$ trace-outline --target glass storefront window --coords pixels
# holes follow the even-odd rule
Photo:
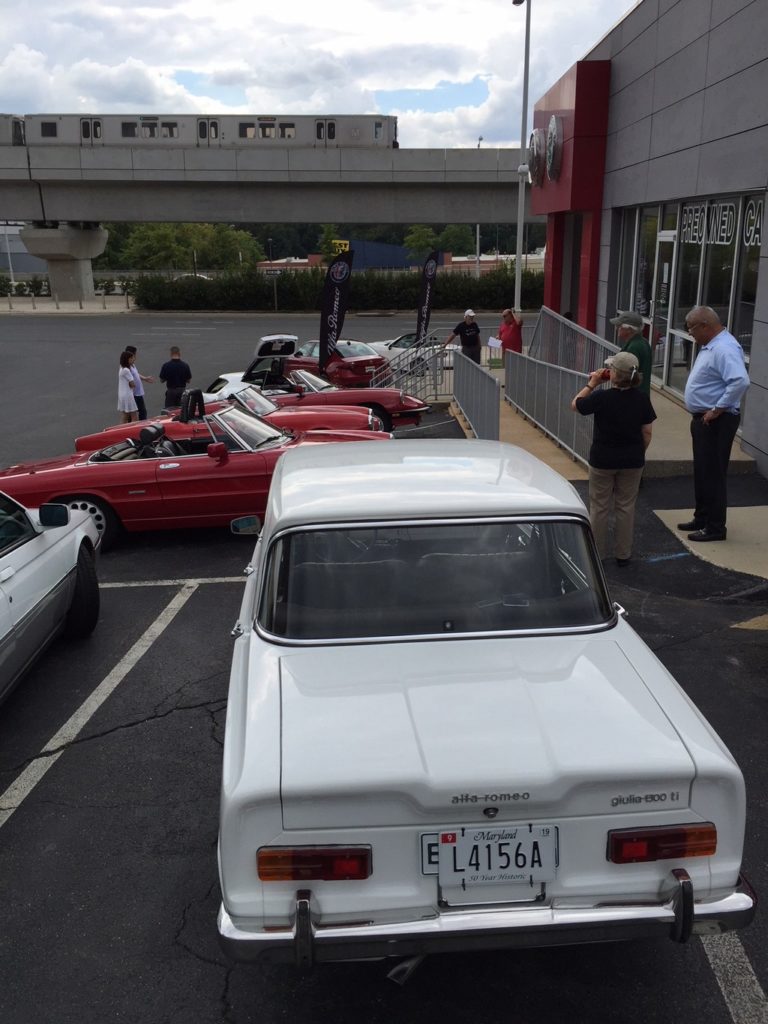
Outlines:
[[[635,245],[635,237],[637,217],[637,210],[624,210],[622,229],[619,280],[617,296],[617,309],[628,310],[632,308],[632,280]]]
[[[748,364],[750,356],[762,230],[763,208],[763,198],[747,197],[745,201],[739,247],[739,273],[735,295],[734,320],[732,332],[743,347]]]
[[[672,326],[685,331],[685,318],[689,310],[697,304],[700,267],[706,220],[706,204],[701,202],[683,204],[681,215],[681,226],[678,249],[677,286],[677,295]]]
[[[696,305],[712,306],[724,326],[739,339],[749,363],[760,258],[764,201],[762,194],[718,197],[623,210],[617,309],[633,308],[646,319],[645,333],[654,348],[653,372],[668,386],[683,392],[694,356],[694,345],[684,326],[687,313]]]
[[[716,201],[710,201],[707,208],[707,241],[702,289],[702,304],[713,308],[725,326],[728,322],[731,290],[733,279],[738,213],[738,199],[730,198]]]
[[[640,222],[640,232],[638,258],[635,287],[635,300],[630,307],[643,316],[649,316],[655,266],[655,254],[659,215],[658,206],[642,208]]]
[[[674,231],[677,227],[678,204],[666,204],[663,208],[662,225],[660,230],[667,231]]]

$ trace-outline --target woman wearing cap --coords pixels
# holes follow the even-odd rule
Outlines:
[[[460,337],[461,352],[477,364],[481,362],[481,351],[480,328],[475,321],[475,312],[471,309],[466,309],[463,321],[454,328],[452,334],[446,339],[445,344],[450,344],[456,337]]]
[[[608,529],[611,506],[614,512],[614,552],[618,566],[625,566],[631,561],[635,505],[645,461],[645,451],[650,443],[652,434],[652,423],[656,416],[649,398],[640,389],[642,378],[636,356],[628,352],[620,352],[606,360],[607,370],[599,369],[590,374],[588,382],[572,400],[571,408],[582,415],[594,415],[594,433],[589,455],[589,482],[590,516],[600,558],[608,558]],[[606,380],[606,373],[610,380],[610,388],[598,387]]]

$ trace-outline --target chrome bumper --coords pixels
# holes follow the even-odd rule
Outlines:
[[[741,876],[735,890],[726,896],[712,901],[695,902],[690,878],[683,869],[671,871],[672,895],[663,903],[608,904],[580,908],[555,906],[542,908],[466,909],[442,912],[431,918],[395,923],[362,923],[358,925],[322,925],[313,920],[310,891],[297,892],[294,923],[284,930],[257,930],[235,925],[222,904],[217,925],[222,948],[234,961],[292,962],[304,967],[315,962],[403,957],[442,952],[456,952],[514,948],[528,948],[624,940],[648,937],[667,937],[682,943],[693,934],[713,934],[747,926],[754,916],[756,897],[747,880]]]

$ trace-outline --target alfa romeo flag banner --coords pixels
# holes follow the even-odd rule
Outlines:
[[[319,368],[322,372],[336,348],[342,330],[346,309],[354,250],[349,250],[335,256],[327,271],[323,293],[319,339]]]
[[[438,260],[438,251],[433,251],[428,256],[423,266],[420,296],[417,312],[416,345],[422,344],[425,340],[428,332]]]

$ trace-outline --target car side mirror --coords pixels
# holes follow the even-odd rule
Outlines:
[[[48,503],[42,504],[39,508],[39,520],[41,525],[45,528],[53,528],[65,526],[70,522],[70,511],[68,506],[62,504]]]
[[[227,461],[228,455],[228,450],[226,444],[223,442],[217,442],[207,445],[207,453],[208,457],[221,462]]]
[[[249,535],[257,535],[261,532],[262,524],[258,516],[251,515],[239,517],[231,521],[230,525],[230,529],[233,534],[242,536]]]
[[[298,397],[303,397],[306,392],[306,387],[300,384],[295,387],[296,393],[300,396]]]

